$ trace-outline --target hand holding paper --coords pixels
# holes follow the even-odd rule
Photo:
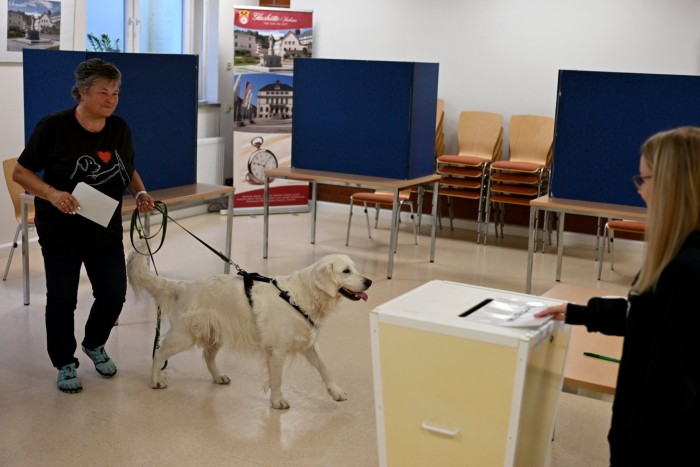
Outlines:
[[[105,227],[108,225],[119,203],[118,201],[106,195],[84,182],[80,182],[76,186],[72,194],[78,201],[80,205],[80,209],[76,213]]]

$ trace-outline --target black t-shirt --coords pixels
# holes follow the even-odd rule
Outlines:
[[[77,122],[73,107],[45,117],[38,123],[18,161],[24,167],[35,172],[43,172],[43,180],[58,190],[71,192],[79,182],[84,182],[120,202],[107,228],[78,215],[63,214],[47,200],[35,198],[35,222],[40,241],[44,243],[90,247],[122,242],[121,202],[126,186],[130,183],[134,168],[134,151],[130,128],[123,119],[113,115],[107,118],[104,128],[99,132],[88,132]]]

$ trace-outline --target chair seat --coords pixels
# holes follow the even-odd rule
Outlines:
[[[529,206],[532,197],[530,195],[529,197],[513,196],[498,194],[492,194],[490,198],[492,202],[500,203],[515,204]]]
[[[442,177],[439,182],[441,187],[444,186],[448,186],[457,188],[476,189],[480,189],[482,186],[481,180],[465,179],[446,177]]]
[[[437,173],[443,175],[448,175],[461,177],[466,178],[476,178],[481,179],[483,174],[482,170],[477,168],[456,167],[454,166],[438,165],[437,169]]]
[[[618,220],[613,220],[606,223],[609,230],[613,230],[623,232],[635,233],[640,234],[644,234],[646,230],[646,223],[638,221]]]
[[[462,189],[456,188],[445,187],[441,187],[439,195],[444,196],[462,198],[478,200],[481,199],[481,192],[477,190]]]
[[[541,179],[538,175],[533,175],[520,173],[504,172],[491,172],[491,178],[492,182],[497,183],[525,184],[532,185],[537,185]]]
[[[443,155],[437,158],[438,163],[441,163],[458,165],[479,166],[483,164],[491,162],[492,156],[490,155],[486,156],[474,155]]]
[[[381,192],[377,191],[375,192],[360,192],[352,194],[351,197],[354,201],[360,202],[373,203],[383,205],[393,205],[393,194],[389,192]],[[410,190],[408,193],[402,192],[399,193],[399,202],[410,200]]]
[[[526,172],[535,173],[546,167],[546,165],[541,163],[530,162],[522,161],[497,161],[490,165],[493,169],[513,171],[522,172]]]
[[[538,191],[536,186],[526,185],[518,185],[496,184],[491,184],[491,192],[495,194],[504,193],[513,194],[523,196],[536,197]],[[492,199],[495,197],[492,195]]]

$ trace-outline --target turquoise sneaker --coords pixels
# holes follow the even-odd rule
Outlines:
[[[107,377],[112,377],[117,373],[117,369],[114,363],[107,354],[103,345],[93,350],[89,350],[82,346],[82,350],[87,354],[94,363],[96,371],[101,375]]]
[[[58,373],[57,384],[59,390],[66,393],[78,393],[82,391],[82,386],[77,374],[77,367],[75,363],[71,363],[60,368]]]

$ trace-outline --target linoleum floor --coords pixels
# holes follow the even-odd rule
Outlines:
[[[315,245],[309,244],[309,213],[271,215],[269,259],[262,259],[263,216],[238,216],[234,217],[232,259],[245,270],[262,274],[286,274],[331,253],[346,253],[354,259],[359,269],[374,280],[367,302],[345,302],[326,320],[318,340],[328,366],[350,398],[341,404],[330,399],[317,374],[305,361],[295,360],[285,369],[284,392],[292,408],[282,411],[272,409],[263,388],[265,376],[260,361],[224,351],[219,354],[219,365],[232,379],[231,385],[214,385],[197,349],[172,357],[165,372],[170,387],[155,391],[148,386],[156,323],[156,310],[149,296],[137,301],[129,290],[123,314],[106,347],[120,370],[113,379],[100,378],[85,355],[79,352],[83,393],[67,396],[55,388],[56,373],[46,354],[44,319],[45,291],[41,253],[37,242],[30,243],[31,283],[30,306],[22,305],[21,255],[16,255],[7,280],[0,285],[0,466],[216,466],[375,467],[378,463],[369,326],[370,309],[427,281],[440,279],[524,292],[527,257],[527,238],[506,232],[504,240],[494,237],[492,228],[487,245],[476,245],[475,231],[463,229],[450,230],[447,223],[439,230],[434,264],[429,262],[430,236],[425,217],[418,247],[414,246],[408,218],[402,222],[392,280],[387,279],[388,220],[383,216],[371,239],[367,238],[364,218],[357,208],[349,247],[345,246],[347,206],[320,204]],[[559,405],[549,467],[607,466],[608,449],[606,439],[611,402],[562,392]],[[562,282],[624,292],[639,262],[639,251],[617,248],[615,259],[616,271],[605,268],[603,281],[597,282],[593,247],[585,241],[566,247]],[[155,258],[160,275],[187,280],[224,271],[221,260],[172,223],[163,248]],[[179,221],[205,241],[223,250],[226,218],[217,212],[190,217]],[[533,293],[539,295],[555,285],[556,254],[553,249],[535,255]],[[83,277],[76,314],[76,337],[80,342],[91,299],[90,283]]]

